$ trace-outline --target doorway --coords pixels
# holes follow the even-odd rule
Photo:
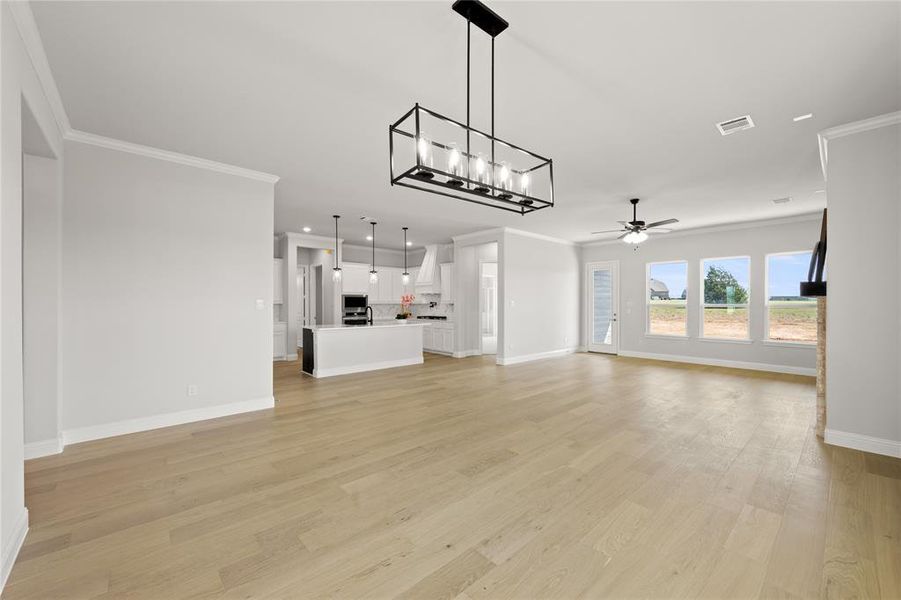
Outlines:
[[[497,354],[497,348],[497,262],[479,262],[479,314],[480,348],[482,354]]]
[[[595,352],[618,354],[618,346],[619,329],[618,320],[618,263],[615,261],[590,263],[587,265],[586,280],[588,316],[588,351]]]
[[[322,277],[323,273],[323,269],[322,265],[315,265],[313,268],[313,273],[311,285],[311,289],[313,301],[310,313],[313,325],[318,325],[323,323],[323,282]]]
[[[296,316],[297,327],[297,331],[301,332],[303,328],[310,326],[310,301],[309,290],[310,286],[309,281],[309,267],[306,265],[298,265],[296,277],[297,295],[299,304]],[[297,347],[301,349],[303,342],[302,335],[297,335]]]

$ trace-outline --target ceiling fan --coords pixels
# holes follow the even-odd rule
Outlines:
[[[592,232],[592,235],[619,232],[623,234],[616,238],[630,244],[638,244],[648,239],[648,230],[652,228],[654,229],[653,233],[665,233],[672,230],[661,226],[677,223],[678,219],[668,219],[647,224],[643,221],[637,220],[637,204],[641,201],[637,198],[630,199],[633,209],[633,220],[628,222],[622,221],[618,221],[624,228],[618,229]]]

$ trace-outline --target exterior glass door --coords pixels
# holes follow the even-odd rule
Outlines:
[[[589,312],[588,351],[617,354],[618,350],[618,278],[617,263],[613,262],[589,263],[587,271],[588,306]]]

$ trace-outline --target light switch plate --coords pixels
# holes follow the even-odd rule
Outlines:
[[[259,310],[264,310],[265,308],[265,303],[263,299],[256,299],[256,309]]]

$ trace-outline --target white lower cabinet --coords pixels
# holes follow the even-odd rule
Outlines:
[[[430,352],[452,354],[454,350],[454,332],[452,323],[432,323],[423,327],[423,349]]]
[[[282,322],[274,324],[273,335],[273,358],[276,360],[285,360],[287,357],[287,324]]]

